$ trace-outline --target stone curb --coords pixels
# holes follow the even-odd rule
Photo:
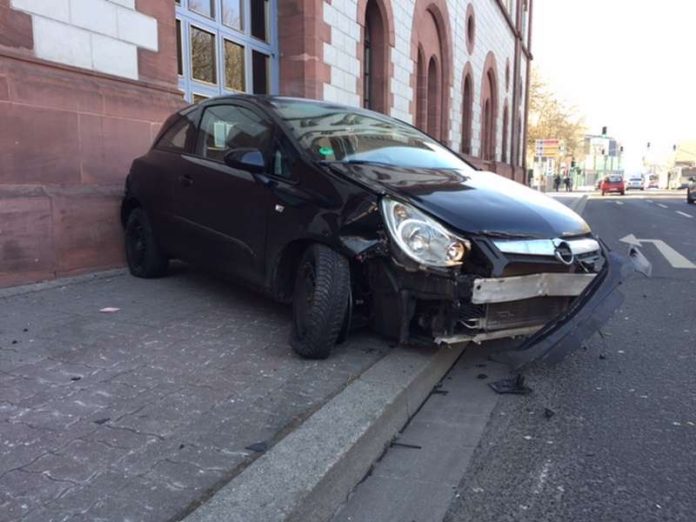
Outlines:
[[[368,370],[243,472],[223,487],[206,502],[184,519],[188,522],[235,521],[243,522],[262,521],[312,522],[328,520],[370,469],[399,431],[403,428],[462,353],[465,345],[437,349],[396,348]]]
[[[589,195],[586,194],[574,200],[569,206],[569,208],[581,216],[584,211],[586,205],[589,198]]]
[[[129,271],[125,268],[114,269],[101,271],[77,276],[63,277],[41,282],[3,288],[0,288],[0,298],[5,298],[39,291],[97,280],[126,275]]]

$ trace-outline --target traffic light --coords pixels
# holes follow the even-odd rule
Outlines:
[[[602,129],[602,136],[606,136],[607,134],[607,126],[603,126]]]

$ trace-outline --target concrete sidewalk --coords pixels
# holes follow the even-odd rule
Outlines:
[[[348,343],[337,348],[329,360],[317,362],[298,359],[287,344],[290,309],[236,286],[179,267],[172,276],[158,280],[138,280],[121,272],[101,277],[0,291],[0,520],[169,520],[183,516],[245,469],[259,456],[364,373],[390,351],[386,344],[366,333],[353,335]],[[99,311],[108,307],[120,309],[109,313]]]

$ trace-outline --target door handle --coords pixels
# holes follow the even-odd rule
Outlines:
[[[178,180],[181,185],[185,187],[191,186],[193,184],[193,180],[190,176],[186,175],[183,175],[179,176]]]

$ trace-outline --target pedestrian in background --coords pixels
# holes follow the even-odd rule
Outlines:
[[[556,174],[554,177],[553,181],[554,187],[554,191],[557,192],[559,191],[561,182],[561,178],[559,174]]]
[[[565,187],[566,192],[571,192],[571,181],[569,175],[566,174],[563,180]]]

